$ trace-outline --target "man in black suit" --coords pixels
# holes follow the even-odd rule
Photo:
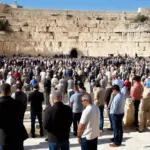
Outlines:
[[[43,132],[42,119],[42,102],[44,101],[44,97],[43,93],[39,92],[39,87],[38,85],[34,85],[33,93],[32,91],[29,95],[29,99],[28,100],[31,104],[30,108],[31,106],[31,134],[32,138],[35,138],[35,125],[36,115],[37,117],[39,122],[40,130],[40,135],[43,136]]]
[[[22,90],[22,86],[19,82],[17,85],[16,83],[16,92],[14,92],[11,96],[14,100],[21,101],[24,107],[24,113],[25,113],[27,106],[27,96]]]
[[[51,90],[51,81],[49,77],[47,76],[44,82],[44,93],[46,106],[49,106],[50,105],[49,98]]]
[[[44,120],[44,127],[46,131],[47,129],[48,135],[49,149],[58,149],[69,150],[69,137],[70,129],[72,122],[72,111],[70,107],[62,103],[62,96],[59,90],[53,90],[52,93],[52,99],[55,105],[47,107],[45,111]]]
[[[15,101],[15,100],[11,98],[10,93],[11,95],[11,88],[9,84],[2,84],[1,87],[0,92],[1,90],[0,105],[0,150],[23,150],[23,141],[27,139],[28,137],[28,135],[25,128],[23,124],[23,119],[24,113],[23,108],[24,108],[23,104],[19,101]]]

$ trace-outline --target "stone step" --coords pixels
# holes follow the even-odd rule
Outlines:
[[[31,118],[30,116],[32,115],[30,114],[30,106],[27,107],[27,109],[28,111],[25,112],[25,116],[24,116],[24,119],[30,119]],[[108,118],[108,115],[106,111],[104,111],[104,118]],[[43,108],[45,108],[43,107]],[[44,110],[44,109],[43,110]]]
[[[27,111],[25,113],[24,119],[30,119],[30,104],[28,104],[27,107]],[[108,114],[106,108],[104,111],[104,118],[108,118]],[[45,105],[41,105],[43,106],[43,110],[44,110],[46,106]],[[64,103],[67,105],[68,105],[68,103]]]
[[[30,134],[31,128],[31,120],[30,119],[26,119],[25,121],[24,119],[24,125],[28,133],[29,134]],[[40,135],[40,132],[38,120],[36,119],[35,127],[35,131],[36,135]],[[108,118],[105,118],[104,121],[104,128],[109,128],[110,127],[110,123]],[[73,127],[71,127],[71,131],[73,131]]]

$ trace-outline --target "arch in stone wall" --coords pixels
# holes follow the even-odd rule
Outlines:
[[[78,58],[78,52],[76,48],[72,48],[70,52],[70,57],[73,58]]]

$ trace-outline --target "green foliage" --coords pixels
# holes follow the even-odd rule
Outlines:
[[[134,19],[134,21],[135,23],[140,22],[144,22],[150,19],[148,17],[144,15],[138,14]]]
[[[69,19],[73,18],[73,15],[69,14],[67,14],[67,19]]]
[[[51,14],[51,16],[60,16],[60,14]]]
[[[24,25],[22,26],[28,26],[30,25],[26,22],[22,24]]]
[[[0,31],[6,31],[8,29],[9,23],[7,19],[0,19]]]
[[[100,21],[104,19],[101,17],[97,17],[96,20],[100,20]]]
[[[90,20],[91,20],[91,17],[88,16],[87,19]]]

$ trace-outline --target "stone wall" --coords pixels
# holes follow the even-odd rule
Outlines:
[[[2,13],[6,12],[7,8],[8,7],[10,7],[8,5],[1,3],[0,4],[0,13]]]
[[[142,14],[149,15],[150,15],[150,8],[139,8],[138,12]]]
[[[147,56],[150,55],[150,22],[148,21],[144,23],[133,23],[134,18],[138,15],[138,12],[117,12],[95,11],[77,11],[55,10],[32,9],[14,8],[9,8],[9,12],[5,14],[10,23],[9,32],[0,32],[0,53],[7,54],[11,55],[15,53],[21,53],[35,55],[41,54],[44,55],[52,55],[61,53],[68,54],[72,48],[77,48],[79,55],[96,56],[106,56],[109,54],[124,54],[126,53],[133,56],[136,53],[143,56]]]

